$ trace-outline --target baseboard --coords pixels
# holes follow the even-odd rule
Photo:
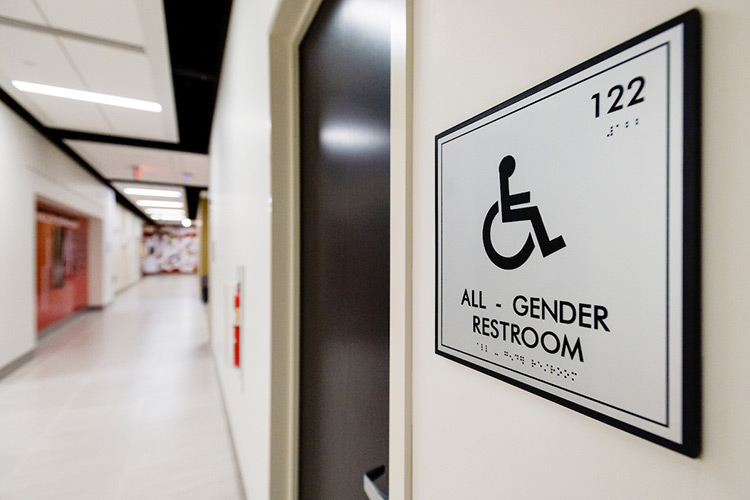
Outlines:
[[[240,469],[239,460],[231,424],[229,419],[228,410],[224,393],[224,388],[220,376],[216,358],[213,351],[213,345],[210,344],[210,336],[209,338],[209,344],[217,385],[218,383],[223,408],[224,412],[225,422],[229,435],[231,447],[234,457],[235,468],[240,488],[241,498],[247,499],[243,476]]]
[[[38,341],[42,341],[59,330],[59,329],[77,318],[81,315],[87,312],[103,310],[105,306],[93,305],[95,306],[87,306],[67,316],[37,332],[37,337]]]
[[[26,363],[32,359],[34,355],[34,349],[22,355],[13,361],[1,368],[0,369],[0,381],[6,377]]]

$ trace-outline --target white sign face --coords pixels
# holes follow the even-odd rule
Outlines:
[[[697,220],[685,219],[685,194],[697,181],[697,157],[687,142],[697,125],[697,99],[693,104],[684,96],[695,94],[692,64],[694,40],[685,35],[698,31],[698,14],[693,11],[437,136],[437,315],[436,352],[624,429],[690,455],[698,455],[697,418],[684,412],[698,412],[699,388],[686,388],[687,370],[700,370],[695,338],[684,344],[684,306],[698,301],[684,301],[684,280],[697,290],[697,272],[685,274],[684,266],[687,241],[697,241]],[[698,324],[686,328],[697,338]]]

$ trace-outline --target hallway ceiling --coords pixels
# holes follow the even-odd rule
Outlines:
[[[22,0],[0,0],[0,88],[5,94],[0,97],[16,111],[75,160],[105,182],[130,181],[207,188],[209,176],[208,143],[231,0],[204,2],[196,0]],[[27,82],[141,100],[161,105],[161,112],[153,112],[24,92],[13,81]],[[144,215],[119,192],[118,201],[132,210]]]

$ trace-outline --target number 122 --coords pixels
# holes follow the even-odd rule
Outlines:
[[[627,86],[627,89],[630,90],[637,85],[635,92],[627,105],[627,107],[643,102],[645,98],[640,96],[645,86],[645,79],[643,76],[639,76],[632,79]],[[616,85],[608,91],[607,97],[610,98],[616,93],[614,100],[606,114],[608,114],[623,109],[623,104],[619,104],[625,92],[625,90],[622,85]],[[600,117],[600,94],[596,93],[591,97],[595,102],[595,118]]]

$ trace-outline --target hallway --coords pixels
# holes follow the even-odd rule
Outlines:
[[[0,500],[73,499],[77,500],[136,499],[243,499],[208,339],[206,311],[199,297],[198,277],[190,274],[146,277],[116,297],[114,303],[102,311],[84,312],[56,327],[40,342],[32,360],[0,381]]]

